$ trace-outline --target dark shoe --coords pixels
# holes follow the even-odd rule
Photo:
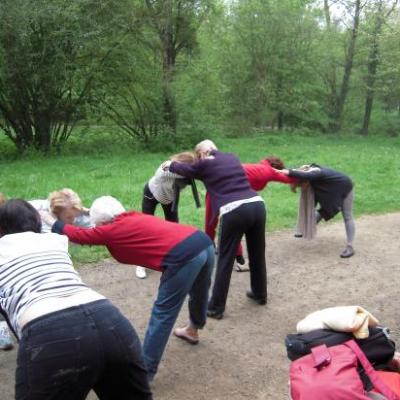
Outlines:
[[[296,238],[301,238],[304,236],[300,233],[295,233],[294,236]]]
[[[236,261],[239,265],[243,265],[245,264],[245,260],[243,256],[244,255],[237,255],[236,257]]]
[[[348,258],[354,255],[354,250],[352,246],[348,245],[347,245],[345,249],[340,255],[341,258]]]
[[[214,319],[221,320],[223,317],[223,312],[218,311],[209,309],[207,312],[207,316]]]
[[[249,291],[246,292],[247,297],[258,303],[260,305],[265,305],[267,304],[267,300],[265,296],[259,297],[260,296],[255,296],[253,292],[249,290]]]

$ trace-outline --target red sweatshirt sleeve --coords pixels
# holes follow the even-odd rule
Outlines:
[[[216,233],[216,228],[218,224],[218,216],[213,219],[212,218],[212,212],[211,201],[209,193],[207,191],[205,199],[205,233],[214,241]]]
[[[280,172],[278,172],[274,170],[272,170],[272,177],[271,181],[279,182],[287,184],[293,184],[298,182],[298,179],[295,178]]]
[[[80,244],[99,245],[107,245],[110,243],[111,235],[110,236],[111,225],[103,225],[98,227],[90,228],[83,228],[77,227],[73,225],[66,224],[63,228],[62,233],[66,235],[72,242]]]

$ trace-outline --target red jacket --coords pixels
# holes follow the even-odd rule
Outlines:
[[[169,222],[154,216],[132,211],[118,215],[112,223],[107,224],[92,228],[81,228],[58,221],[53,226],[53,232],[64,233],[73,242],[81,244],[105,245],[113,257],[121,263],[138,265],[161,271],[171,266],[181,266],[196,256],[203,250],[212,244],[209,238],[202,232],[191,226]]]
[[[277,172],[266,160],[263,160],[255,164],[242,164],[251,187],[254,191],[260,191],[264,189],[269,182],[280,182],[290,184],[298,182],[298,180],[292,178],[285,174]],[[214,241],[216,228],[218,224],[218,218],[212,218],[211,201],[207,192],[205,203],[206,208],[205,213],[205,231],[210,238]]]

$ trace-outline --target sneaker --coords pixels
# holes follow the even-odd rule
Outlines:
[[[0,350],[4,350],[5,351],[10,350],[14,347],[12,339],[7,325],[6,322],[2,321],[1,323],[0,321]]]
[[[145,279],[147,276],[146,269],[144,267],[138,266],[136,268],[136,277],[140,279]]]
[[[296,238],[301,238],[304,236],[300,233],[295,233],[294,236]]]
[[[254,295],[254,293],[250,290],[246,292],[247,297],[251,299],[260,305],[266,305],[267,302],[266,297],[267,296],[258,296]]]
[[[354,250],[352,246],[348,245],[347,245],[345,249],[340,255],[341,258],[348,258],[354,255]]]
[[[223,312],[218,311],[209,309],[207,312],[207,316],[210,318],[216,319],[217,320],[221,320],[223,317]]]
[[[249,271],[249,267],[248,263],[242,264],[240,264],[236,262],[234,266],[235,271],[238,272],[247,272]]]

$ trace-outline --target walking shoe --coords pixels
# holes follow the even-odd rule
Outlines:
[[[234,266],[235,271],[238,272],[245,272],[249,271],[249,267],[248,264],[242,255],[238,255],[237,257],[236,255],[236,262]]]
[[[251,299],[260,305],[266,305],[267,301],[266,297],[264,296],[258,296],[254,295],[254,293],[250,290],[246,292],[247,297]]]
[[[5,351],[10,350],[14,347],[12,339],[6,322],[2,321],[0,323],[0,350],[4,350]]]
[[[199,338],[191,335],[189,332],[187,327],[183,327],[185,328],[178,328],[174,330],[173,334],[177,337],[191,344],[192,345],[197,345],[199,342]]]
[[[300,233],[295,233],[294,236],[296,238],[301,238],[304,236]]]
[[[207,316],[214,319],[221,320],[223,317],[223,312],[221,312],[214,310],[209,309],[207,312]]]
[[[354,255],[354,250],[352,246],[348,245],[347,245],[345,249],[340,255],[341,258],[348,258]]]
[[[136,277],[140,279],[145,279],[147,276],[146,269],[144,267],[138,266],[136,268]]]

